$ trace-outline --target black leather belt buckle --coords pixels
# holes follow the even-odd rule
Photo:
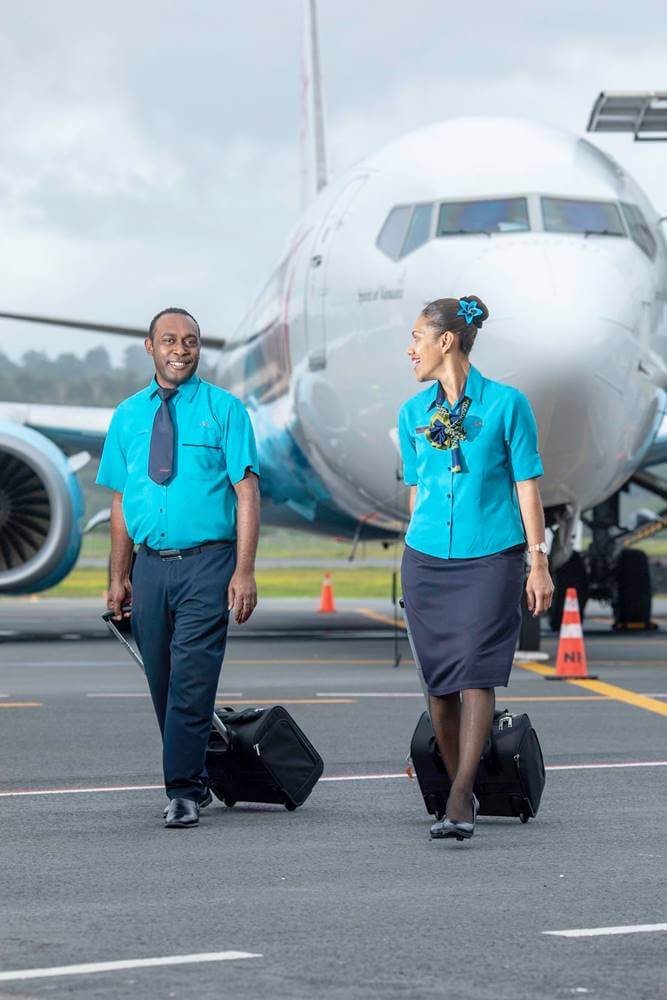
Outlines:
[[[182,559],[183,557],[180,550],[174,549],[168,550],[160,550],[159,552],[160,558],[165,559]]]

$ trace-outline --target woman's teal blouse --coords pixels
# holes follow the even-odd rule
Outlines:
[[[418,486],[416,500],[405,542],[416,550],[441,558],[473,558],[491,554],[526,541],[515,486],[517,482],[541,476],[544,471],[539,453],[537,424],[529,400],[518,389],[486,378],[472,365],[463,392],[471,401],[463,422],[464,438],[460,441],[461,471],[452,471],[452,449],[432,447],[425,433],[438,405],[452,411],[440,384],[433,385],[405,402],[400,410],[398,428],[405,484]]]

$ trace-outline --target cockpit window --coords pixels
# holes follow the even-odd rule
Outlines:
[[[431,203],[415,205],[401,253],[402,257],[410,253],[429,240],[431,233],[431,222],[433,205]]]
[[[635,205],[625,203],[621,203],[621,207],[632,239],[651,259],[654,259],[657,251],[657,242],[640,209]]]
[[[527,198],[522,198],[491,199],[442,203],[440,210],[436,235],[440,237],[471,234],[511,233],[530,230]]]
[[[566,233],[580,233],[588,235],[626,236],[618,207],[613,202],[579,200],[561,198],[541,197],[544,231]]]
[[[378,247],[394,260],[399,259],[405,238],[412,211],[412,205],[394,207],[390,212],[383,226],[377,241]]]
[[[431,234],[431,222],[433,203],[394,207],[389,214],[383,226],[377,241],[378,247],[394,260],[404,257],[428,241]]]

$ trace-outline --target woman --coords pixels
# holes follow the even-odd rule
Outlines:
[[[437,382],[403,404],[398,419],[405,483],[410,486],[411,517],[402,564],[402,587],[408,624],[429,695],[431,719],[442,757],[452,784],[444,818],[431,826],[431,837],[472,837],[479,805],[472,791],[482,749],[491,728],[495,704],[494,688],[508,683],[520,627],[526,544],[531,564],[526,587],[528,609],[536,616],[549,608],[553,592],[544,540],[545,520],[536,478],[544,473],[537,445],[537,425],[527,398],[515,388],[487,379],[469,362],[469,354],[489,311],[478,296],[439,299],[426,306],[415,323],[408,352],[418,382]]]

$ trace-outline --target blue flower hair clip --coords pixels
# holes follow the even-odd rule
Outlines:
[[[467,326],[474,322],[477,317],[483,316],[483,311],[478,306],[477,300],[473,299],[459,299],[459,308],[455,316],[463,316]]]

